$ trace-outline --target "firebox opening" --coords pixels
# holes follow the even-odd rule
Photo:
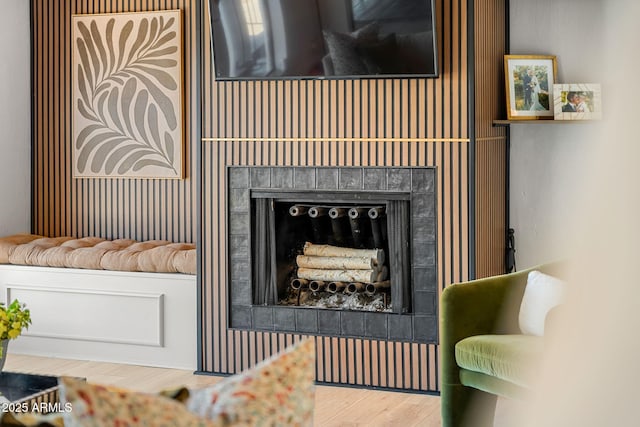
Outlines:
[[[388,312],[392,311],[391,285],[389,273],[390,266],[386,255],[389,251],[388,234],[386,223],[386,203],[302,203],[274,201],[275,221],[278,305],[298,306],[303,307]]]
[[[350,310],[376,312],[410,313],[411,288],[409,235],[410,225],[410,199],[406,195],[385,193],[371,194],[356,193],[290,192],[267,192],[253,191],[252,195],[253,259],[253,305],[292,306],[302,308]]]

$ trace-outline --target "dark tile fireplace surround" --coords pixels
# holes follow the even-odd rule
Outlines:
[[[232,329],[286,332],[304,334],[363,338],[424,343],[437,343],[436,207],[435,186],[435,167],[278,167],[234,166],[228,168],[228,242],[229,324]],[[307,219],[293,221],[288,214],[290,207],[298,205],[348,208],[352,206],[381,207],[386,211],[385,248],[391,286],[385,298],[391,300],[389,310],[363,310],[307,307],[281,304],[295,270],[295,256],[301,254],[304,242],[315,238]],[[330,235],[326,241],[312,243],[334,243]],[[372,248],[373,243],[369,242],[361,247]],[[347,246],[355,246],[352,240]]]

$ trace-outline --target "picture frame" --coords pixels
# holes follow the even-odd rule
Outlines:
[[[553,88],[556,80],[557,71],[556,56],[550,55],[504,55],[507,119],[512,120],[531,120],[550,119],[554,118]]]
[[[600,120],[602,116],[601,89],[600,84],[594,83],[586,83],[584,84],[572,83],[566,84],[555,84],[553,92],[554,94],[554,116],[555,120]]]
[[[72,15],[72,120],[73,178],[125,178],[184,179],[184,95],[182,10],[176,9],[159,11]]]

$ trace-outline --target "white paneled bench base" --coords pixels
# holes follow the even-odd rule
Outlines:
[[[195,370],[197,354],[196,276],[177,273],[160,273],[130,272],[10,265],[0,265],[0,300],[7,302],[16,299],[26,303],[31,312],[33,325],[9,346],[10,353],[177,368]]]

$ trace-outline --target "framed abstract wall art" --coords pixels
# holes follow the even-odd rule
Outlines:
[[[182,44],[182,18],[180,9],[168,11],[86,15],[73,15],[72,20],[72,59],[73,73],[72,112],[74,177],[183,178],[183,83]]]
[[[556,77],[556,57],[548,55],[505,55],[504,59],[507,102],[507,116],[509,120],[524,120],[553,119],[554,115],[553,94],[553,87]]]

